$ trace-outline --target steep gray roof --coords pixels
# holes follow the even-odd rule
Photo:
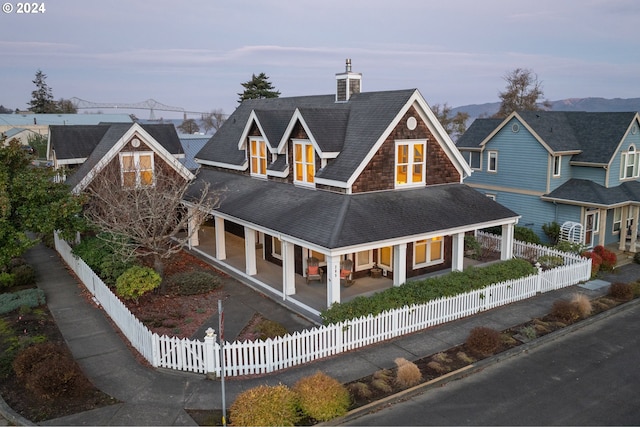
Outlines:
[[[631,202],[640,202],[640,182],[636,181],[627,181],[618,186],[614,187],[608,188],[589,180],[575,179],[571,179],[550,193],[543,196],[543,199],[561,202],[576,202],[582,204],[605,206],[610,207]]]
[[[326,95],[247,100],[240,105],[196,157],[201,160],[238,166],[245,162],[245,153],[238,149],[238,144],[252,111],[255,111],[266,133],[281,134],[289,123],[297,108],[323,151],[331,152],[340,151],[340,155],[323,169],[317,172],[316,177],[346,182],[366,156],[416,90],[410,89],[394,91],[360,93],[352,95],[348,102],[336,103],[334,95]],[[267,135],[272,145],[271,137]]]
[[[57,160],[87,158],[95,148],[109,128],[109,125],[76,125],[70,126],[52,125],[48,128],[51,142],[51,148],[55,151]]]
[[[517,113],[554,152],[581,151],[573,156],[571,160],[588,163],[605,164],[609,162],[636,114],[635,112],[575,112],[553,111],[525,111]],[[504,122],[497,119],[476,119],[465,133],[460,138],[456,144],[460,148],[477,148],[485,138]]]
[[[448,184],[400,191],[394,190],[350,195],[324,191],[316,191],[297,187],[289,184],[254,179],[244,175],[205,168],[201,168],[195,182],[190,188],[190,194],[197,194],[204,182],[209,183],[211,191],[220,191],[221,201],[217,211],[247,222],[330,249],[417,235],[458,227],[517,218],[517,214],[464,184]]]
[[[129,123],[118,123],[100,127],[105,127],[104,132],[98,143],[96,144],[84,163],[66,180],[66,184],[73,188],[86,176],[134,124]],[[170,124],[145,124],[147,125],[139,125],[146,131],[161,145],[172,155],[184,154],[174,126]],[[71,134],[77,137],[82,136],[72,132]],[[66,126],[69,128],[74,128],[77,126]],[[51,134],[52,144],[55,143]],[[65,136],[70,136],[66,132]]]

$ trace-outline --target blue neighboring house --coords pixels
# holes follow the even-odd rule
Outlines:
[[[635,245],[637,239],[640,208],[640,119],[637,112],[577,112],[530,111],[513,113],[505,119],[476,119],[456,144],[473,171],[465,183],[521,215],[520,225],[530,228],[546,242],[542,226],[547,223],[556,222],[561,225],[566,240],[579,241],[588,247],[599,245],[610,245],[636,252]]]

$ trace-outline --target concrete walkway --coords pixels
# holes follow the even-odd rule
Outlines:
[[[212,410],[222,408],[221,381],[208,379],[203,375],[149,368],[138,363],[128,347],[101,310],[88,303],[82,294],[83,288],[71,274],[54,250],[39,245],[27,251],[26,258],[37,270],[39,287],[43,289],[47,297],[47,303],[68,345],[77,361],[96,387],[123,403],[47,421],[42,425],[197,425],[184,409]],[[482,326],[503,330],[547,313],[556,299],[567,298],[579,291],[592,298],[606,293],[608,282],[617,281],[628,282],[640,277],[640,266],[633,264],[624,270],[603,279],[601,283],[586,288],[576,286],[549,293],[400,338],[295,368],[256,378],[242,379],[227,378],[225,384],[227,410],[239,393],[259,385],[280,383],[292,385],[300,378],[313,374],[319,370],[344,383],[366,376],[380,369],[394,367],[394,358],[401,357],[412,360],[441,351],[464,342],[471,328]],[[224,284],[229,296],[225,302],[225,338],[229,338],[240,330],[256,311],[281,323],[290,330],[299,330],[312,324],[277,303],[234,280]]]

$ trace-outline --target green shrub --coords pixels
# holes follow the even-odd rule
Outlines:
[[[299,401],[299,406],[303,413],[318,421],[326,421],[344,415],[347,411],[351,402],[348,390],[338,381],[321,372],[314,373],[314,375],[302,378],[295,383],[293,390],[297,393]]]
[[[543,255],[538,258],[538,261],[543,269],[550,269],[558,267],[563,265],[564,261],[562,257],[555,255]]]
[[[49,342],[29,346],[19,352],[13,362],[13,369],[18,379],[23,382],[26,388],[40,397],[47,399],[51,399],[58,396],[79,396],[92,387],[69,352],[63,345]]]
[[[133,265],[133,262],[125,261],[121,257],[114,252],[113,247],[109,242],[109,237],[105,234],[100,234],[99,237],[90,236],[84,237],[81,242],[72,248],[72,253],[83,260],[107,285],[112,286],[116,283],[117,278]]]
[[[576,243],[562,240],[557,243],[554,248],[560,251],[569,253],[580,254],[585,251],[585,246],[580,243]]]
[[[11,293],[4,293],[0,294],[0,314],[8,313],[23,306],[32,307],[36,307],[40,305],[45,304],[46,300],[45,295],[43,290],[36,288],[31,289],[27,289]]]
[[[12,268],[11,272],[14,276],[14,286],[24,286],[31,285],[35,284],[36,280],[36,274],[34,269],[31,265],[23,264]]]
[[[116,291],[119,296],[125,299],[133,300],[137,302],[138,298],[146,293],[155,289],[159,286],[162,280],[159,274],[149,267],[133,266],[126,270],[116,281]]]
[[[205,293],[219,288],[221,284],[219,277],[217,275],[203,271],[187,271],[189,272],[178,273],[171,276],[168,280],[169,288],[173,290],[180,295],[193,295]]]
[[[541,244],[541,241],[538,235],[531,229],[527,227],[519,226],[514,226],[514,239],[519,241],[531,243],[536,244]]]
[[[471,330],[465,342],[466,348],[472,353],[481,357],[485,357],[490,355],[497,351],[500,346],[501,340],[499,331],[486,327],[476,327]]]
[[[229,409],[230,420],[233,425],[246,426],[294,426],[300,419],[297,394],[285,385],[280,384],[275,386],[264,385],[255,387],[245,391],[238,395],[236,399]]]
[[[8,272],[0,272],[0,289],[3,288],[9,288],[13,286],[14,286],[15,280],[15,279],[14,275]]]
[[[558,244],[560,236],[561,226],[556,222],[547,223],[542,225],[542,229],[544,233],[548,239],[552,246]]]
[[[445,275],[417,281],[410,281],[399,287],[393,287],[369,296],[359,296],[348,302],[335,304],[321,313],[325,324],[331,324],[368,315],[376,315],[385,311],[415,304],[423,304],[439,298],[452,296],[478,289],[484,288],[492,284],[535,274],[536,270],[528,261],[516,259],[506,261],[482,267],[470,267],[461,272],[457,271]]]
[[[625,283],[619,282],[615,282],[610,285],[608,295],[618,300],[627,301],[631,300],[634,296],[634,291],[632,285]]]

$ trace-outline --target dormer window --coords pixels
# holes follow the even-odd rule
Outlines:
[[[123,187],[133,188],[143,186],[148,186],[153,185],[154,179],[154,157],[153,152],[122,152],[119,156],[120,161],[121,181]]]
[[[266,177],[267,171],[267,152],[266,143],[263,139],[251,137],[249,145],[250,167],[250,171],[251,175],[255,176]]]
[[[396,187],[425,185],[425,171],[426,167],[425,162],[426,140],[401,140],[396,142],[396,172],[395,177]]]
[[[639,169],[638,165],[639,163],[640,157],[635,148],[634,145],[631,145],[626,152],[622,152],[621,160],[620,179],[625,179],[638,178],[639,174]]]
[[[295,183],[313,184],[315,175],[315,151],[311,141],[294,141],[294,179]]]

